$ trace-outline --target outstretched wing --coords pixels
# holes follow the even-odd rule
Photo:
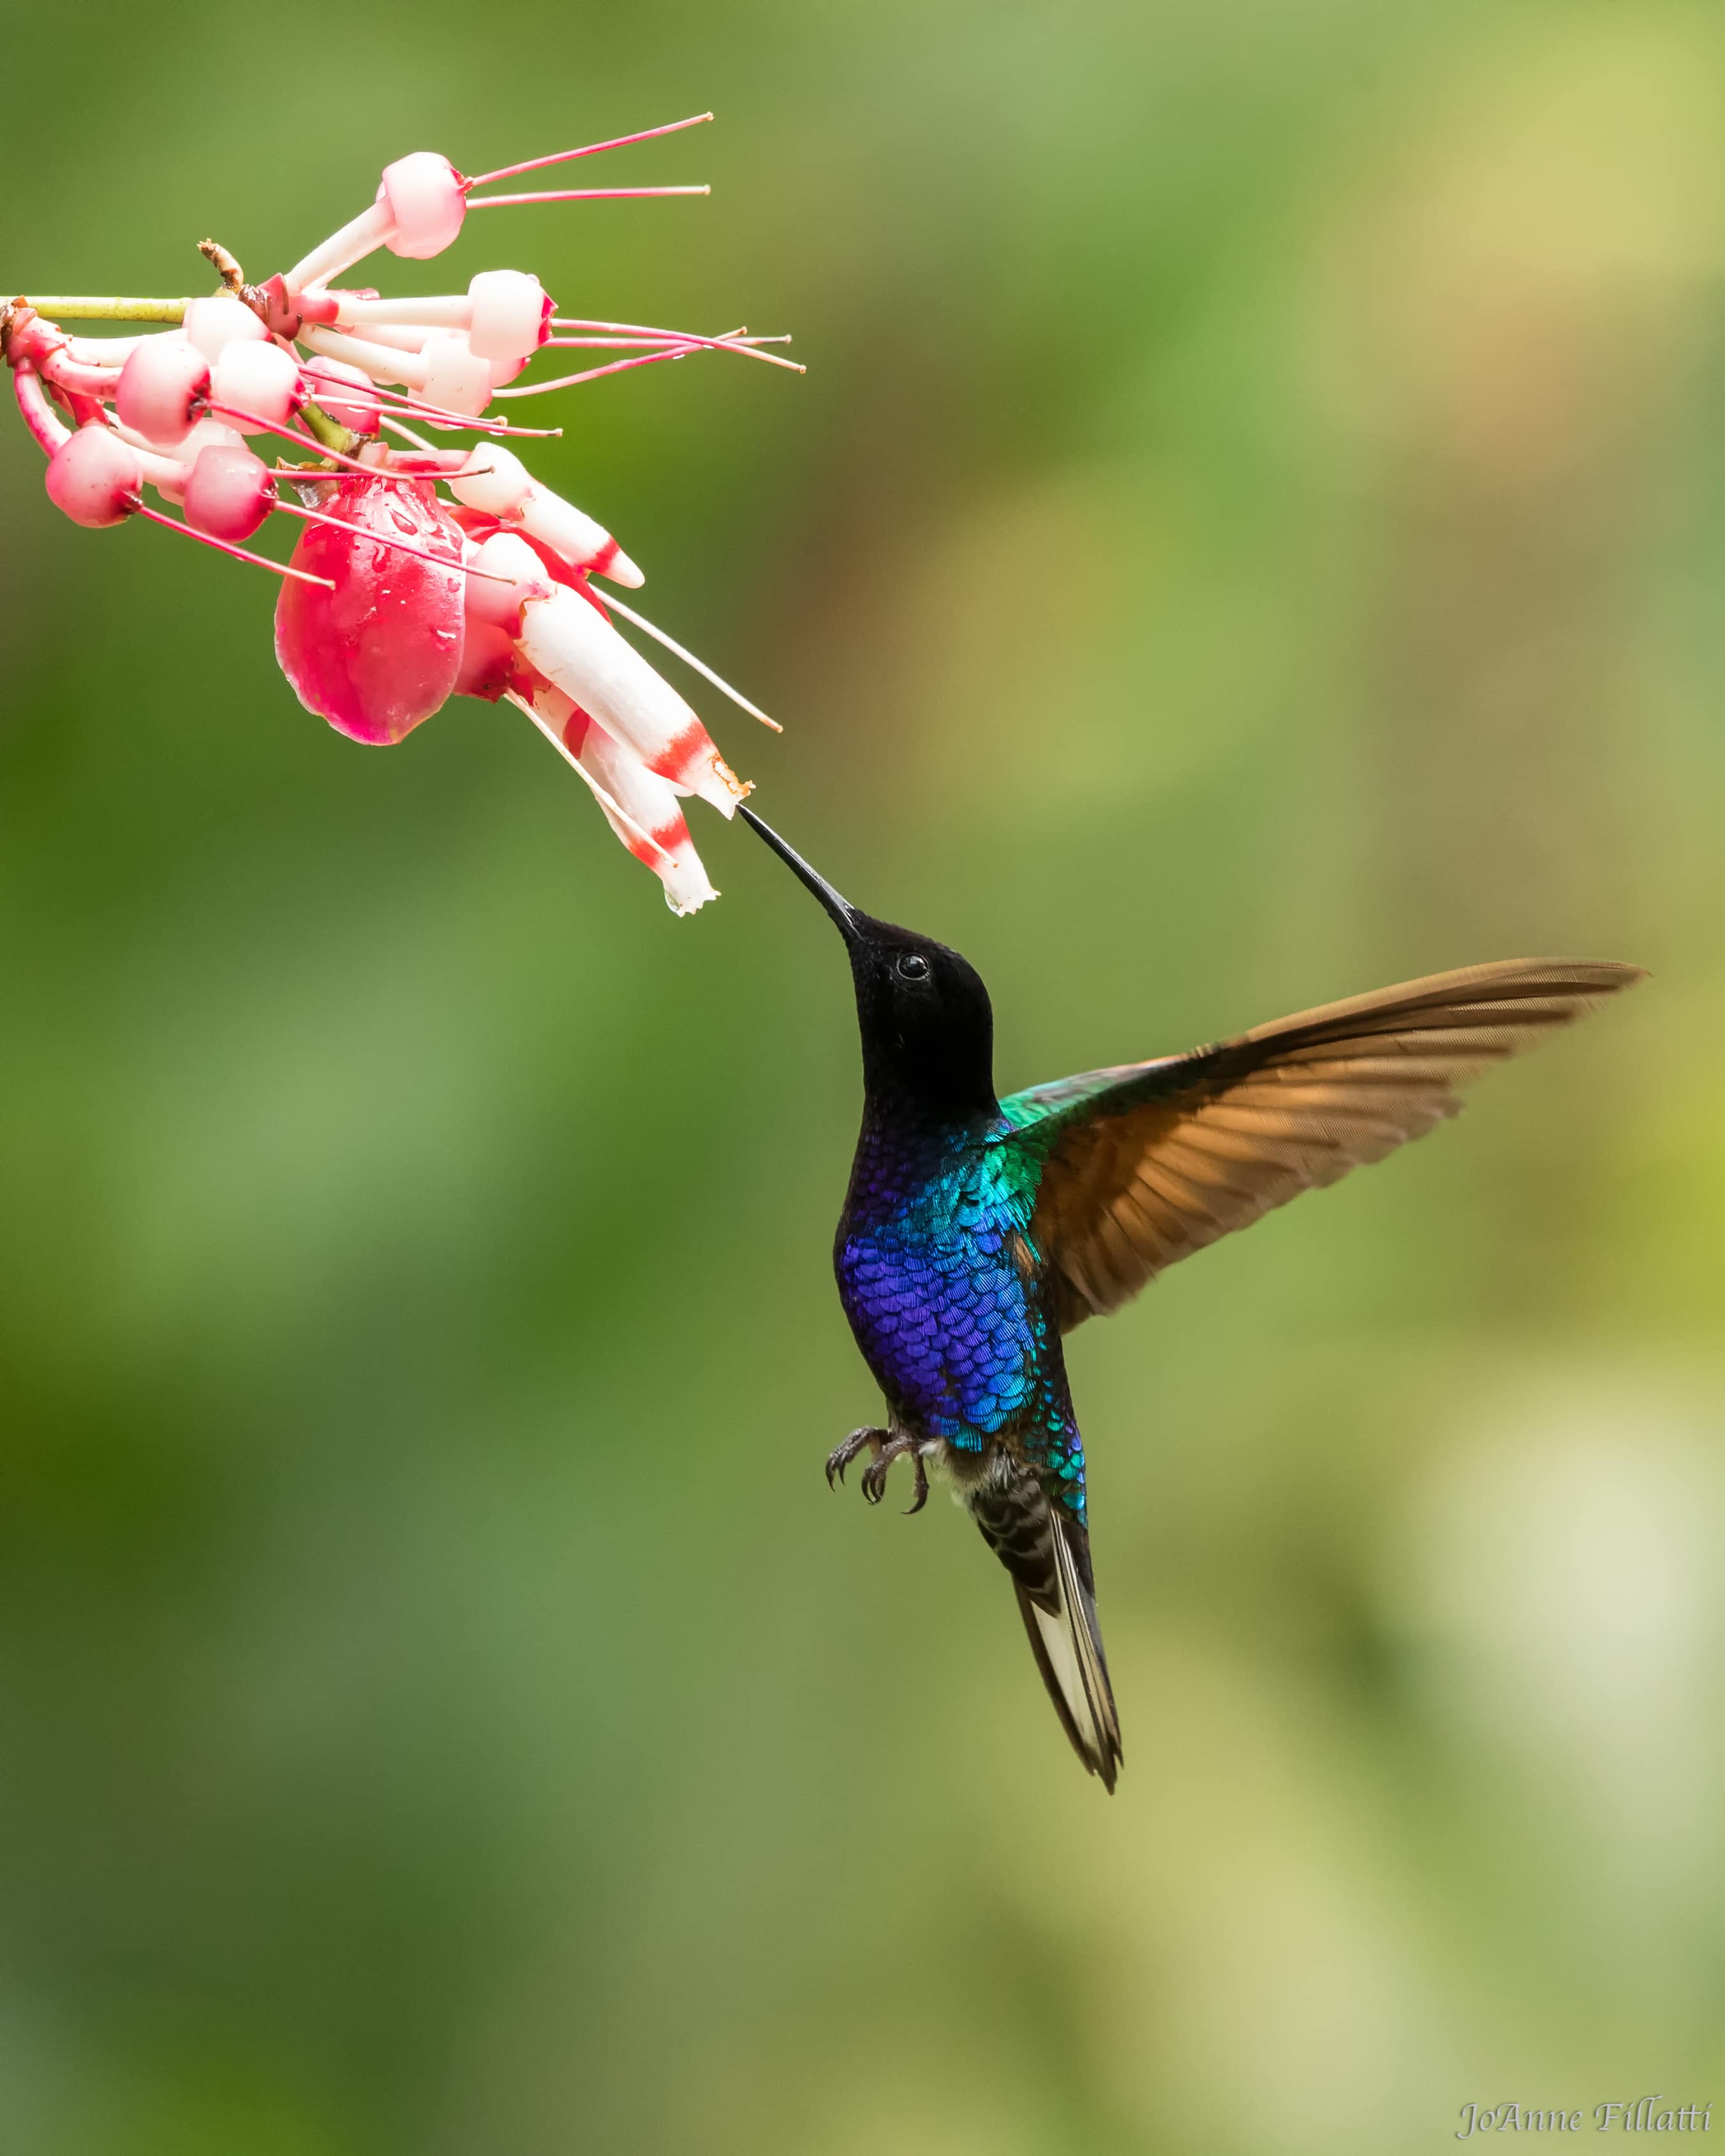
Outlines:
[[[1042,1173],[1029,1236],[1050,1267],[1062,1330],[1120,1306],[1163,1268],[1296,1196],[1381,1158],[1458,1111],[1462,1086],[1644,977],[1640,968],[1616,963],[1523,959],[1461,969],[1314,1009],[1179,1057],[1096,1071],[1029,1089],[1001,1103],[1017,1144],[1041,1157]]]

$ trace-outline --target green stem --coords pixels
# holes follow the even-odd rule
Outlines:
[[[342,455],[354,456],[362,443],[362,439],[336,422],[314,403],[305,403],[300,407],[300,416],[307,431],[324,447]]]
[[[188,301],[185,299],[157,299],[44,296],[27,297],[23,303],[49,320],[120,321],[182,323]]]

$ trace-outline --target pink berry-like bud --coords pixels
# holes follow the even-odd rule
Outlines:
[[[493,385],[489,362],[474,354],[462,332],[434,331],[425,341],[422,354],[426,371],[423,388],[417,393],[427,403],[472,416],[482,414],[490,400]]]
[[[142,467],[136,452],[99,421],[80,427],[54,453],[45,470],[45,485],[51,501],[74,522],[99,529],[122,522],[137,506],[143,483]]]
[[[435,152],[414,152],[390,164],[382,173],[378,200],[386,205],[395,228],[384,242],[392,252],[405,259],[428,259],[443,251],[459,233],[465,218],[465,196],[460,180],[448,160]]]
[[[311,360],[303,369],[304,390],[332,420],[357,434],[374,436],[380,431],[380,400],[372,378],[362,370],[346,362],[320,356]]]
[[[187,341],[213,365],[228,346],[236,341],[258,341],[268,339],[270,333],[263,321],[243,301],[228,293],[193,299],[187,305],[183,325]]]
[[[470,457],[470,469],[451,475],[448,482],[458,501],[506,521],[517,519],[536,485],[515,454],[493,442],[477,445]]]
[[[243,432],[259,432],[286,426],[292,413],[299,384],[299,368],[292,356],[275,342],[234,341],[223,349],[212,368],[212,401],[229,409],[228,417]],[[235,413],[254,415],[249,419],[233,418]]]
[[[174,449],[183,440],[192,424],[192,407],[210,390],[211,370],[205,357],[176,332],[144,339],[131,354],[121,372],[115,395],[116,409],[123,424],[164,449]]]
[[[200,450],[183,491],[186,521],[195,529],[218,538],[238,544],[258,530],[277,505],[273,484],[264,463],[246,449],[215,445]]]
[[[489,361],[520,361],[536,351],[544,336],[554,305],[536,277],[518,271],[504,270],[478,272],[470,281],[468,293],[473,306],[467,339],[475,355]]]
[[[441,705],[453,690],[459,673],[463,639],[462,534],[436,497],[432,484],[382,485],[355,475],[339,480],[330,510],[352,530],[308,523],[293,553],[293,567],[331,581],[334,592],[300,583],[285,583],[276,613],[276,651],[284,671],[304,704],[356,740],[381,743],[397,742]],[[371,542],[368,532],[406,542],[438,557],[434,561]]]

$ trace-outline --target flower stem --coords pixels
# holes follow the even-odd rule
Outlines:
[[[121,321],[151,321],[177,324],[182,321],[188,301],[185,299],[162,299],[46,296],[30,295],[23,301],[39,314],[51,320]]]
[[[309,434],[326,449],[351,458],[362,445],[364,439],[340,425],[315,403],[306,402],[299,405],[300,416]]]

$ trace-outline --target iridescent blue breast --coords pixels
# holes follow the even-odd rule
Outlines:
[[[1057,1332],[1039,1294],[1026,1230],[1034,1208],[1035,1174],[1017,1148],[965,1137],[865,1131],[834,1258],[841,1299],[860,1347],[896,1418],[920,1432],[973,1452],[1003,1432],[1040,1469],[1046,1486],[1081,1522],[1085,1510],[1083,1452],[1072,1414]]]
[[[1021,1264],[1019,1236],[1029,1219],[1029,1194],[1012,1188],[997,1147],[955,1147],[937,1161],[912,1163],[895,1146],[891,1158],[864,1154],[834,1257],[840,1295],[860,1345],[891,1404],[932,1435],[969,1448],[1020,1418],[1035,1391],[1047,1328]]]

